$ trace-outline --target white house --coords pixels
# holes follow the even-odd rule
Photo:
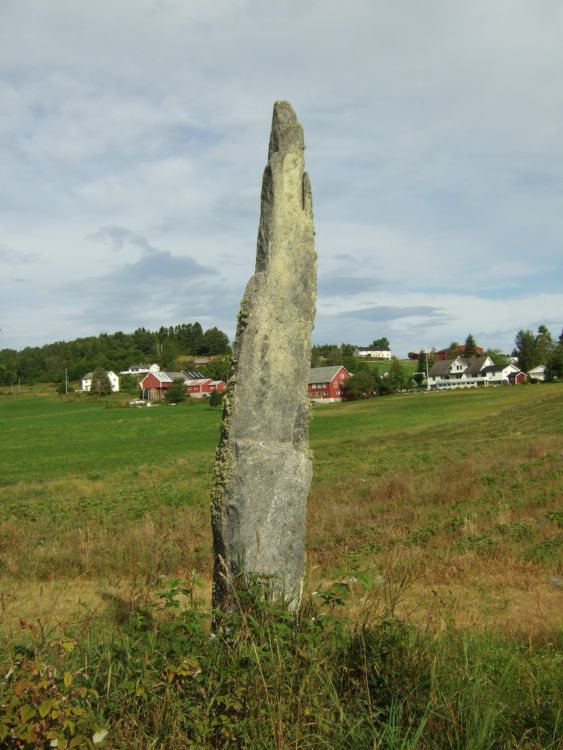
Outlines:
[[[144,375],[148,374],[152,372],[156,372],[160,371],[159,365],[155,363],[150,364],[148,363],[139,363],[137,364],[131,364],[128,369],[120,372],[120,374],[125,375]]]
[[[381,359],[386,359],[391,360],[392,355],[390,350],[379,350],[373,349],[369,347],[357,347],[354,352],[354,356],[365,357],[369,357]]]
[[[442,389],[476,387],[480,385],[487,386],[490,381],[484,370],[494,365],[492,360],[487,354],[469,358],[457,357],[452,360],[437,360],[431,368],[428,375],[428,384],[430,389]]]
[[[119,376],[112,371],[103,371],[108,377],[112,391],[115,392],[119,392]],[[81,380],[81,390],[83,391],[90,392],[92,384],[92,380],[93,372],[88,372]]]
[[[520,379],[515,380],[515,377],[521,372],[518,366],[511,362],[507,364],[491,365],[483,368],[480,374],[486,376],[491,384],[507,384],[511,382],[519,382]]]
[[[539,365],[529,371],[528,370],[528,375],[531,379],[539,381],[545,381],[545,375],[546,365]]]

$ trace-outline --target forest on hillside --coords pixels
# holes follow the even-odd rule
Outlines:
[[[57,342],[35,347],[27,347],[21,350],[0,349],[0,385],[8,385],[12,383],[59,382],[64,381],[65,369],[70,380],[80,379],[86,372],[99,368],[118,372],[128,368],[132,363],[157,361],[163,369],[174,369],[177,358],[186,355],[207,355],[224,354],[230,350],[228,336],[215,326],[204,331],[200,323],[184,323],[152,331],[143,327],[136,329],[133,333],[115,332]]]

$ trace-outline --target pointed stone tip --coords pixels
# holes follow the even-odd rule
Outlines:
[[[269,161],[273,154],[281,151],[286,152],[290,150],[304,148],[303,130],[291,105],[288,101],[283,100],[279,100],[274,103],[268,158]]]
[[[273,110],[274,117],[278,122],[288,124],[297,123],[297,117],[290,103],[285,100],[279,100],[274,103],[274,112]]]

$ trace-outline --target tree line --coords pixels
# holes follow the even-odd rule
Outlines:
[[[521,329],[516,336],[513,356],[517,357],[521,370],[527,372],[539,365],[546,365],[545,379],[550,381],[563,378],[563,329],[557,342],[554,340],[550,331],[545,325],[539,325],[536,334],[529,330]]]
[[[66,372],[70,381],[80,379],[86,372],[102,369],[118,372],[128,368],[132,363],[157,361],[163,369],[175,369],[177,358],[183,355],[214,355],[227,353],[230,349],[228,336],[215,326],[204,331],[199,321],[160,328],[154,331],[141,327],[130,333],[120,331],[47,344],[39,347],[27,347],[21,350],[0,349],[0,386],[20,381],[24,383],[45,382],[63,382]]]

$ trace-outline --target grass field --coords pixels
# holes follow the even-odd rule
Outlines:
[[[561,592],[552,582],[560,573],[563,478],[563,389],[559,386],[533,386],[440,393],[406,394],[353,403],[315,407],[310,431],[314,457],[314,480],[309,506],[307,545],[311,587],[338,571],[363,571],[378,580],[393,575],[408,583],[403,598],[416,610],[420,601],[445,601],[461,623],[492,621],[498,626],[543,632],[555,628]],[[208,498],[220,413],[205,404],[147,409],[118,408],[121,402],[14,396],[0,399],[0,508],[0,562],[5,591],[21,591],[21,585],[77,583],[84,593],[90,580],[131,581],[147,575],[186,576],[194,569],[208,581],[211,562]]]
[[[43,740],[56,737],[59,747],[92,747],[95,727],[108,727],[106,747],[203,748],[468,748],[557,748],[560,740],[560,693],[561,561],[563,513],[563,387],[558,384],[450,392],[395,395],[368,401],[314,407],[311,431],[315,472],[307,516],[307,603],[298,626],[284,620],[284,614],[241,608],[241,619],[223,646],[209,640],[207,628],[211,558],[208,497],[221,412],[202,403],[145,409],[122,408],[120,399],[62,398],[38,392],[0,396],[0,648],[4,665],[0,682],[0,741],[7,747],[43,747]],[[194,576],[202,582],[203,605],[175,610],[177,592],[185,604],[191,600]]]

